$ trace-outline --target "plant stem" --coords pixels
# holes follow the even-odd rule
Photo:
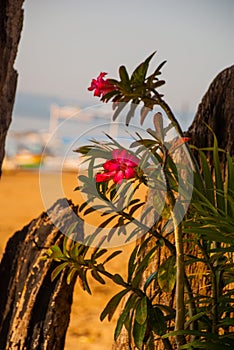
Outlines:
[[[173,194],[169,190],[167,197],[169,204],[171,215],[173,221],[174,229],[175,240],[176,252],[176,289],[175,293],[176,305],[175,330],[175,331],[184,330],[184,316],[185,318],[184,311],[184,255],[183,251],[182,228],[182,223],[178,221],[178,216],[174,209],[175,209],[174,204],[174,198]],[[185,342],[185,337],[177,334],[176,339],[178,350]]]
[[[158,239],[162,239],[163,240],[165,245],[170,251],[174,256],[176,252],[174,245],[166,238],[160,234],[156,232],[154,228],[150,228],[148,227],[143,223],[135,218],[134,218],[127,213],[123,210],[118,213],[123,217],[131,222],[134,222],[138,227],[142,228],[142,230],[151,234]],[[117,209],[112,203],[111,207],[113,210],[117,212]]]
[[[168,118],[171,122],[173,126],[179,135],[181,137],[185,136],[177,120],[169,106],[161,97],[158,93],[157,91],[154,91],[156,99],[156,103],[163,109],[166,114]],[[192,170],[198,174],[200,174],[200,172],[198,164],[189,146],[185,142],[185,149],[189,160],[190,159],[192,162]]]
[[[213,315],[212,322],[212,333],[215,334],[217,333],[218,314],[218,300],[217,283],[217,278],[215,272],[212,277],[212,311]]]
[[[196,305],[194,301],[193,292],[187,276],[185,272],[184,274],[185,290],[187,292],[188,298],[188,307],[189,317],[192,318],[197,312]],[[198,330],[198,323],[197,321],[193,321],[190,325],[190,330]],[[196,338],[196,336],[191,336],[191,341],[194,341]]]
[[[185,274],[183,245],[183,241],[182,236],[183,236],[182,227],[182,222],[180,218],[180,215],[177,211],[175,206],[176,202],[175,197],[171,188],[168,177],[166,168],[167,164],[168,150],[164,145],[163,150],[163,170],[165,178],[167,190],[166,193],[166,204],[168,205],[173,223],[174,231],[175,242],[176,254],[176,289],[175,293],[176,305],[175,330],[175,331],[179,331],[184,329],[184,321],[185,317],[184,304],[184,286]],[[176,342],[179,350],[181,345],[185,344],[185,337],[182,335],[176,335]]]
[[[210,258],[208,253],[202,244],[198,241],[198,245],[200,249],[201,249],[207,265],[210,270],[211,276],[210,275],[211,280],[212,296],[212,312],[213,316],[212,321],[212,333],[215,334],[217,333],[218,313],[218,297],[219,293],[218,289],[217,282],[216,270],[212,263],[211,264]]]

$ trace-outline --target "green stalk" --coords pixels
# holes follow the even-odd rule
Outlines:
[[[130,222],[133,222],[133,219],[136,225],[141,228],[147,232],[151,234],[158,239],[162,239],[163,240],[165,245],[170,251],[174,256],[175,254],[175,248],[174,246],[168,239],[157,232],[156,232],[154,228],[150,228],[148,227],[143,223],[135,218],[134,218],[127,213],[123,210],[121,210],[120,212],[119,210],[119,215],[126,219]],[[111,205],[109,202],[110,207],[116,212],[118,211],[116,207],[115,207],[112,202]]]
[[[175,205],[176,201],[172,190],[170,186],[168,177],[166,169],[167,164],[168,150],[164,145],[163,147],[164,158],[163,163],[163,170],[165,178],[167,190],[166,195],[166,201],[170,211],[171,217],[173,222],[175,242],[176,254],[176,288],[175,292],[176,308],[175,327],[175,331],[179,331],[184,329],[185,316],[184,295],[185,268],[184,262],[183,241],[183,237],[182,224],[179,213],[175,212]],[[179,350],[181,345],[185,344],[185,337],[182,335],[176,335],[176,342]]]
[[[184,258],[183,246],[182,233],[182,223],[178,221],[178,215],[174,211],[175,198],[172,192],[168,191],[167,195],[167,199],[169,204],[170,211],[174,227],[175,244],[176,250],[176,289],[175,293],[176,305],[175,330],[175,331],[179,331],[184,329],[185,312],[184,299]],[[176,335],[176,342],[179,350],[181,345],[185,344],[185,337],[182,335]]]
[[[213,315],[212,322],[212,332],[213,334],[217,334],[218,315],[218,300],[217,283],[217,278],[215,272],[212,277],[212,311]]]
[[[213,334],[217,334],[218,314],[218,295],[219,295],[217,283],[217,279],[215,267],[213,265],[210,261],[210,259],[209,255],[206,250],[205,250],[203,245],[199,242],[198,241],[198,245],[202,252],[208,267],[209,267],[211,275],[211,280],[212,300],[212,311],[213,315],[212,322],[212,332]]]
[[[169,106],[161,97],[156,90],[154,90],[155,96],[155,104],[157,104],[163,109],[167,116],[170,121],[180,137],[184,137],[184,134],[177,120]],[[191,159],[192,163],[192,170],[198,174],[200,174],[200,172],[198,164],[189,146],[185,142],[185,148],[188,158]],[[201,177],[202,182],[203,184],[203,181]]]

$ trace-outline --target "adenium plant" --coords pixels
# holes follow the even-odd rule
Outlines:
[[[219,150],[215,134],[213,152],[214,165],[210,168],[203,150],[197,150],[201,164],[200,170],[187,143],[191,140],[183,136],[181,128],[170,108],[157,89],[166,82],[158,78],[165,62],[161,63],[152,73],[148,74],[149,63],[154,55],[154,52],[129,75],[125,66],[119,68],[119,79],[105,79],[107,73],[101,72],[97,79],[93,79],[88,90],[105,102],[112,101],[114,110],[113,119],[117,118],[130,103],[130,109],[124,114],[127,127],[140,107],[140,124],[143,125],[147,116],[152,118],[152,127],[146,130],[147,136],[143,137],[137,133],[128,150],[108,134],[105,142],[94,141],[87,145],[81,145],[76,151],[81,154],[88,167],[87,175],[80,174],[78,190],[86,194],[87,198],[79,207],[79,214],[85,216],[100,212],[103,220],[94,232],[86,237],[85,242],[75,242],[70,238],[75,227],[70,229],[62,247],[53,246],[47,252],[46,257],[62,263],[53,271],[52,279],[56,278],[63,268],[68,268],[67,279],[69,283],[77,274],[83,289],[91,294],[88,278],[88,274],[100,284],[105,284],[107,280],[111,280],[122,288],[108,303],[100,316],[101,320],[107,318],[111,320],[120,303],[124,303],[115,328],[114,339],[117,340],[123,327],[127,330],[129,341],[129,349],[151,350],[157,348],[157,343],[165,349],[230,349],[234,347],[233,334],[234,319],[233,294],[234,272],[232,255],[234,251],[234,169],[231,157],[227,155],[227,169],[224,179],[219,161]],[[108,271],[108,262],[122,253],[118,249],[108,255],[108,250],[102,246],[106,241],[110,241],[116,235],[125,237],[125,243],[132,238],[137,239],[141,233],[141,240],[137,240],[128,262],[127,277]],[[178,149],[189,158],[189,167],[194,177],[194,183],[182,177],[186,168],[178,159]],[[187,213],[181,214],[187,198],[187,192],[193,185],[193,192]],[[190,275],[191,268],[195,264],[203,264],[203,273]],[[156,219],[149,225],[148,216],[157,211]],[[178,133],[169,140],[168,135],[173,127]],[[193,288],[196,279],[203,284],[199,290]],[[147,197],[141,197],[139,190],[143,186],[146,190]],[[95,239],[100,239],[95,248],[91,248]],[[101,234],[109,226],[109,235]],[[163,122],[167,117],[168,123]]]
[[[97,78],[98,79],[92,79],[92,81],[90,86],[88,89],[89,91],[93,91],[94,89],[94,96],[102,97],[101,98],[101,99],[105,100],[105,95],[116,90],[116,86],[110,81],[108,79],[106,80],[103,78],[108,74],[104,72],[101,72]]]

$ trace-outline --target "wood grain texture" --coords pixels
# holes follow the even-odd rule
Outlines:
[[[14,68],[14,64],[18,49],[23,23],[23,12],[22,7],[24,0],[1,0],[0,5],[0,81],[0,176],[3,159],[5,154],[5,141],[8,129],[10,125],[15,96],[18,74]]]

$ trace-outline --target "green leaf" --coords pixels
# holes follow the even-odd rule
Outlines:
[[[128,127],[129,124],[131,119],[134,115],[135,111],[137,107],[137,101],[135,100],[134,99],[132,104],[131,102],[129,113],[128,111],[126,118],[126,122],[125,122]]]
[[[155,334],[162,336],[163,335],[166,333],[167,329],[166,321],[164,316],[163,313],[159,307],[154,307],[149,309],[149,315],[150,325]]]
[[[142,228],[140,227],[136,227],[135,229],[131,231],[131,232],[127,237],[125,241],[125,243],[130,242],[133,237],[137,235],[141,230],[142,232]]]
[[[90,207],[86,209],[84,213],[84,215],[87,215],[96,211],[97,209],[94,207]]]
[[[186,330],[187,327],[188,328],[189,325],[195,321],[199,320],[200,319],[205,315],[208,313],[206,312],[201,312],[193,316],[187,321],[186,322],[184,326]]]
[[[103,255],[109,250],[105,249],[99,249],[99,247],[96,247],[94,250],[94,251],[91,256],[91,260],[94,261],[96,260]]]
[[[87,176],[83,175],[79,175],[78,177],[79,181],[84,183],[85,184],[89,184],[90,182],[89,178]]]
[[[85,207],[93,200],[91,199],[87,200],[87,201],[82,203],[79,207],[79,212],[82,212]]]
[[[75,277],[76,277],[77,273],[77,269],[74,267],[70,269],[67,276],[67,284],[70,285],[70,284]]]
[[[161,304],[156,304],[153,306],[158,308],[165,313],[166,313],[167,321],[168,319],[172,319],[174,318],[176,313],[175,309],[169,306]]]
[[[81,244],[79,243],[75,243],[77,244],[74,244],[72,248],[69,251],[70,257],[74,260],[76,260],[79,255],[79,250],[80,252]]]
[[[149,336],[147,333],[147,340],[145,344],[145,350],[151,350],[155,348],[155,345],[153,332],[150,332]],[[171,347],[168,347],[168,349],[171,349]],[[169,341],[168,342],[169,344]]]
[[[161,69],[165,64],[167,61],[166,60],[161,63],[159,65],[154,72],[153,75],[154,76],[161,74]]]
[[[67,233],[65,234],[69,237],[70,237],[76,227],[77,227],[78,223],[79,222],[73,222],[75,223],[71,224],[69,229]]]
[[[126,294],[129,292],[129,289],[124,289],[124,290],[120,292],[113,297],[111,299],[106,306],[102,312],[100,316],[100,320],[103,321],[108,314],[108,320],[110,321],[120,302],[125,295]]]
[[[180,347],[181,350],[184,349],[202,349],[217,350],[221,350],[219,349],[225,350],[229,350],[233,349],[229,346],[231,345],[226,345],[222,342],[221,341],[218,343],[210,342],[206,342],[197,340],[185,345],[184,345]]]
[[[158,145],[157,141],[150,139],[141,139],[143,140],[138,140],[133,142],[130,146],[130,148],[139,147],[139,145],[143,145],[145,148],[149,148],[154,147],[157,143]]]
[[[234,326],[234,318],[226,317],[219,322],[219,326],[223,327],[228,326]]]
[[[152,273],[147,279],[144,285],[144,291],[145,293],[147,289],[150,284],[154,279],[155,281],[155,279],[157,275],[158,271],[156,271]]]
[[[111,91],[102,96],[101,101],[108,102],[111,98],[116,97],[120,94],[120,93],[119,89],[118,89]],[[118,85],[119,86],[120,86],[119,82]],[[112,80],[111,78],[110,80]]]
[[[113,258],[123,252],[120,250],[116,250],[118,251],[115,251],[111,254],[104,260],[103,265],[109,261],[113,259]]]
[[[166,83],[164,80],[160,80],[158,81],[155,83],[154,83],[152,87],[154,88],[152,89],[156,89],[160,87]]]
[[[234,199],[233,201],[234,195],[234,166],[233,161],[231,156],[227,154],[227,165],[225,183],[224,188],[226,200],[226,214],[232,216],[230,217],[234,217]]]
[[[135,212],[135,211],[144,205],[146,204],[144,202],[140,202],[142,203],[139,203],[135,205],[132,207],[131,208],[129,212],[129,215],[132,216]]]
[[[91,179],[95,178],[94,177],[93,173],[94,167],[94,160],[96,159],[92,158],[91,159],[89,163],[88,170],[88,177]]]
[[[65,262],[61,264],[54,269],[51,274],[51,281],[53,282],[57,276],[61,273],[66,266],[68,266],[69,262]]]
[[[110,222],[118,216],[118,214],[115,214],[109,218],[101,223],[98,227],[99,228],[103,228],[107,226]]]
[[[71,243],[69,247],[69,249],[71,249],[74,243],[70,237],[72,234],[78,223],[76,222],[72,224],[69,229],[68,232],[64,238],[63,243],[63,252],[64,256],[68,257],[70,256],[70,252],[67,250],[68,246],[68,242],[71,241]]]
[[[138,349],[141,349],[142,347],[145,336],[146,331],[147,327],[147,322],[143,323],[145,324],[139,324],[135,319],[133,330],[133,336],[135,344]]]
[[[171,292],[173,289],[175,285],[176,279],[176,261],[175,256],[170,256],[164,263],[159,266],[158,273],[158,282],[161,289],[166,292]]]
[[[202,173],[205,184],[205,186],[207,198],[212,204],[213,205],[215,204],[214,195],[215,191],[214,190],[214,185],[211,171],[206,157],[204,153],[205,152],[199,151],[199,154],[201,162]]]
[[[139,247],[139,245],[137,245],[132,252],[128,262],[128,283],[130,283],[131,282],[132,276],[136,267],[135,260]]]
[[[119,74],[121,81],[125,84],[129,84],[129,76],[128,74],[125,66],[120,66],[119,70]]]
[[[117,105],[117,107],[115,107],[115,111],[113,115],[113,120],[115,121],[124,108],[130,100],[132,98],[126,98],[126,100],[122,102],[119,102]]]
[[[154,116],[153,119],[155,130],[157,137],[158,140],[162,142],[163,142],[164,138],[163,122],[163,118],[161,112],[157,112]]]
[[[141,114],[140,125],[142,126],[145,120],[145,119],[147,116],[150,110],[149,108],[144,105],[143,105],[141,109]]]
[[[57,259],[66,258],[62,252],[59,246],[55,245],[51,246],[47,251],[46,254],[52,259]]]
[[[138,298],[139,297],[135,294],[131,294],[126,302],[126,303],[122,312],[118,319],[114,334],[114,340],[116,341],[120,333],[123,326],[126,321],[126,319],[129,315],[131,308],[133,308],[135,303]]]
[[[211,333],[194,330],[190,330],[188,329],[186,330],[181,330],[169,332],[163,335],[162,336],[163,339],[174,336],[179,335],[193,335],[198,337],[202,337],[206,339],[212,339],[216,340],[219,338],[216,335]]]
[[[115,274],[112,279],[115,283],[119,285],[126,286],[126,284],[122,277],[123,276],[118,275],[120,274]]]
[[[223,196],[219,191],[220,191],[223,193],[224,188],[223,186],[222,171],[219,159],[218,146],[217,138],[216,137],[214,133],[213,132],[214,140],[213,160],[214,165],[215,175],[216,193],[217,207],[222,210],[225,211],[224,197]]]
[[[93,269],[92,271],[91,269],[91,274],[93,278],[97,281],[102,284],[105,284],[105,281],[98,272],[97,270]]]
[[[85,155],[90,152],[90,150],[95,146],[83,146],[79,147],[80,148],[74,150],[74,152],[80,153],[84,155]]]
[[[136,311],[136,315],[135,317],[138,324],[142,325],[146,322],[147,318],[147,298],[145,295],[144,297],[140,299],[137,305]]]
[[[135,276],[132,280],[132,285],[135,289],[136,288],[138,287],[140,282],[142,278],[142,274],[148,266],[155,253],[155,251],[157,248],[157,246],[154,246],[146,255],[138,265],[136,270],[135,272]]]
[[[134,84],[139,84],[144,82],[149,65],[150,62],[152,58],[155,54],[157,52],[153,52],[147,59],[138,66],[137,67],[132,74],[131,79],[131,83]]]
[[[83,289],[89,293],[91,296],[91,292],[87,279],[87,270],[81,269],[79,271],[78,269],[79,278],[81,279],[79,279]]]

